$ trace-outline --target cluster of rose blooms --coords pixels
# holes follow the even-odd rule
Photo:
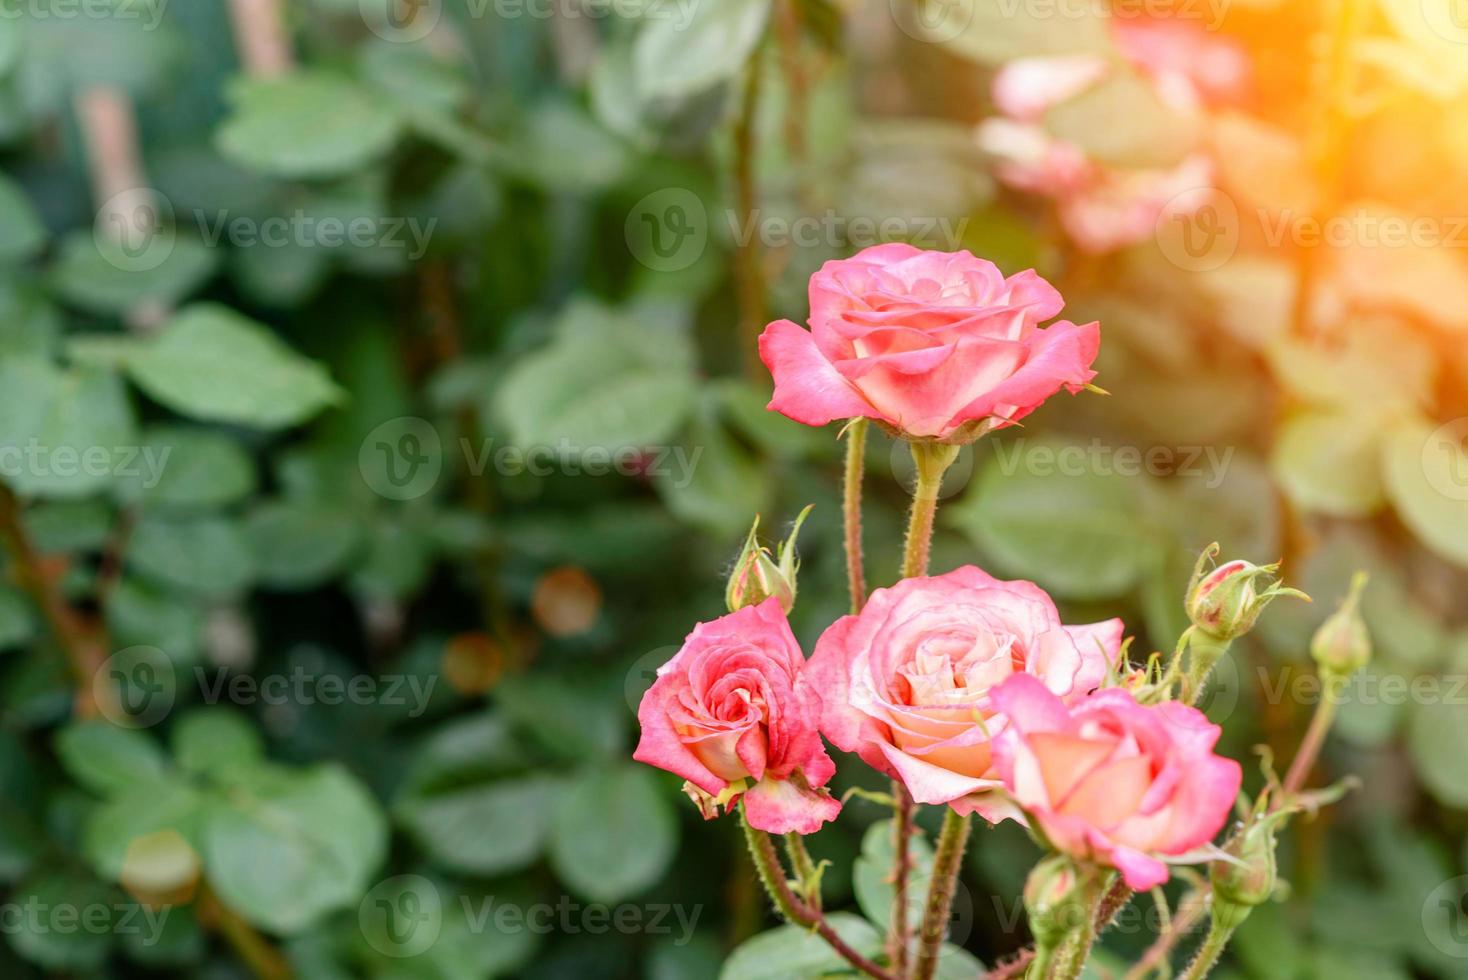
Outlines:
[[[1033,582],[1000,580],[971,565],[938,575],[924,574],[939,480],[960,445],[1024,417],[1057,391],[1088,388],[1099,343],[1098,324],[1040,326],[1064,305],[1057,291],[1031,271],[1005,278],[992,264],[969,255],[886,244],[826,265],[810,283],[810,330],[784,320],[768,326],[760,350],[776,384],[770,408],[807,425],[866,419],[912,444],[919,474],[902,580],[853,598],[856,610],[825,629],[807,660],[785,618],[796,597],[794,535],[772,556],[751,535],[729,581],[729,615],[696,626],[640,703],[637,759],[677,774],[706,817],[740,804],[748,828],[773,834],[808,835],[837,817],[843,806],[826,788],[836,768],[822,738],[895,780],[894,789],[917,803],[947,806],[950,820],[1020,821],[1063,864],[1041,884],[1055,896],[1082,879],[1147,890],[1168,880],[1170,864],[1229,858],[1213,844],[1240,796],[1242,767],[1214,751],[1221,730],[1192,705],[1230,640],[1249,628],[1270,598],[1287,592],[1272,577],[1273,568],[1235,560],[1211,568],[1201,559],[1186,601],[1193,624],[1170,662],[1156,655],[1143,667],[1129,664],[1122,621],[1064,625],[1052,599]],[[1340,649],[1360,650],[1354,631]]]

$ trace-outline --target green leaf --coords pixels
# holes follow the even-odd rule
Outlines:
[[[581,773],[562,793],[553,819],[550,843],[550,860],[558,876],[578,894],[593,901],[615,903],[644,891],[663,876],[675,856],[678,840],[676,817],[652,771],[638,764],[595,765]],[[628,842],[635,840],[638,846],[629,848]]]
[[[1468,422],[1459,420],[1432,431],[1422,422],[1403,423],[1388,432],[1384,450],[1386,490],[1400,517],[1427,547],[1449,561],[1468,567]]]
[[[225,903],[256,925],[286,935],[312,927],[331,911],[355,908],[386,854],[387,825],[374,799],[356,779],[336,765],[325,765],[301,773],[261,766],[231,789],[226,799],[210,806],[203,828],[203,854],[207,877]]]
[[[167,758],[152,737],[140,731],[117,727],[106,721],[95,720],[75,723],[60,731],[56,737],[56,751],[63,766],[72,777],[96,793],[110,795],[134,786],[162,780],[169,772]]]
[[[172,507],[214,508],[237,502],[253,493],[256,483],[255,463],[236,440],[217,432],[183,425],[155,425],[143,432],[141,451],[125,481],[127,498]]]
[[[1379,419],[1360,413],[1306,411],[1289,416],[1276,434],[1272,466],[1280,485],[1299,509],[1343,517],[1365,517],[1376,511],[1385,502],[1381,476],[1381,440]]]
[[[820,980],[831,973],[846,973],[850,965],[830,948],[820,936],[807,929],[793,925],[784,925],[751,938],[738,946],[726,961],[719,980]],[[868,957],[880,954],[883,937],[870,923],[851,913],[837,912],[826,917],[837,934],[856,951]]]
[[[37,625],[29,602],[24,595],[6,586],[0,586],[0,650],[17,646],[28,642],[35,634]]]
[[[284,590],[302,590],[317,587],[343,572],[362,546],[363,523],[353,514],[327,502],[280,500],[263,504],[249,516],[248,535],[261,582],[269,587]]]
[[[16,262],[33,256],[45,244],[46,232],[34,208],[22,189],[11,179],[0,176],[0,262]],[[0,48],[5,43],[0,39]]]
[[[232,710],[221,708],[202,708],[191,711],[180,718],[171,732],[173,749],[177,763],[186,771],[206,776],[225,782],[252,768],[262,760],[264,752],[261,736],[246,717]]]
[[[132,408],[117,375],[92,369],[61,369],[46,361],[29,357],[0,359],[0,476],[20,494],[72,498],[90,495],[108,486],[135,451],[137,441]]]
[[[186,595],[157,588],[141,581],[133,576],[125,576],[114,587],[108,597],[106,612],[107,625],[115,644],[120,647],[149,646],[166,651],[174,661],[186,662],[196,660],[205,623],[205,615],[201,603],[191,603]]]
[[[113,893],[94,878],[78,871],[45,870],[19,885],[16,892],[41,909],[76,909],[75,928],[65,929],[53,926],[52,917],[45,915],[18,915],[11,928],[6,929],[7,939],[13,949],[26,959],[49,970],[100,976],[113,939]],[[92,928],[81,928],[83,914],[91,915]]]
[[[751,515],[766,509],[773,493],[771,470],[738,443],[718,419],[716,408],[707,401],[699,406],[694,422],[681,442],[686,449],[682,465],[668,465],[654,475],[654,485],[668,510],[684,521],[704,527],[720,539],[734,540],[747,528]]]
[[[166,778],[153,783],[137,783],[124,787],[90,813],[83,840],[83,850],[96,872],[111,881],[134,881],[136,877],[147,877],[164,891],[189,884],[189,855],[177,853],[182,850],[176,839],[170,842],[165,834],[178,835],[193,848],[197,846],[200,819],[203,815],[205,798],[183,779]],[[135,851],[135,841],[144,840],[137,848],[147,848],[150,837],[155,847],[160,840],[164,844],[150,856]],[[160,880],[174,875],[174,880],[167,882]]]
[[[89,231],[76,231],[63,238],[48,276],[50,288],[68,303],[86,311],[102,315],[121,316],[147,304],[169,309],[202,287],[214,274],[218,259],[216,252],[194,238],[174,236],[172,232],[159,232],[141,258],[122,243],[96,237]]]
[[[1446,806],[1460,809],[1468,808],[1468,752],[1463,751],[1468,742],[1468,712],[1452,698],[1436,698],[1415,705],[1409,715],[1408,748],[1417,776],[1433,796]]]
[[[544,447],[578,456],[590,450],[604,453],[654,446],[670,439],[686,418],[695,394],[690,343],[682,332],[668,325],[643,322],[630,316],[579,302],[563,313],[555,343],[520,360],[504,379],[494,400],[495,413],[508,424],[513,442],[526,447]]]
[[[1017,441],[1007,446],[998,443],[994,456],[962,501],[946,510],[946,520],[976,541],[1003,574],[1032,579],[1062,598],[1103,599],[1118,596],[1135,587],[1155,564],[1160,538],[1151,522],[1153,490],[1144,477],[1122,476],[1102,468],[1086,446],[1046,441]]]
[[[770,0],[722,0],[718,3],[694,5],[690,16],[675,4],[659,4],[650,9],[633,44],[633,61],[638,95],[644,99],[689,97],[736,76],[750,58],[764,32],[770,9]]]
[[[536,673],[522,673],[505,679],[498,687],[500,708],[515,725],[532,737],[539,746],[556,757],[569,761],[584,761],[590,757],[614,759],[627,750],[627,717],[624,707],[606,697],[607,691],[585,676],[543,671]]]
[[[216,145],[222,155],[243,166],[271,176],[292,179],[345,176],[376,161],[392,147],[400,134],[400,120],[384,101],[347,78],[329,72],[299,71],[280,78],[249,78],[237,80],[228,93],[235,111],[216,133]]]
[[[270,430],[299,425],[343,397],[324,367],[297,354],[263,326],[220,305],[199,304],[180,311],[165,326],[162,331],[128,358],[127,367],[132,378],[150,397],[179,414],[203,420],[226,422]]]
[[[1065,16],[1055,16],[1057,9],[1041,5],[997,3],[990,0],[959,0],[945,4],[934,0],[920,0],[910,13],[901,8],[893,8],[903,31],[916,38],[945,44],[958,54],[994,68],[1006,62],[1030,56],[1084,54],[1107,57],[1115,54],[1109,39],[1107,18],[1088,5],[1067,9]]]
[[[142,518],[134,530],[127,551],[127,562],[139,573],[164,585],[186,592],[208,596],[226,596],[244,591],[255,578],[252,543],[238,523],[225,517],[149,515]]]
[[[538,859],[548,840],[551,822],[549,818],[559,784],[545,775],[518,779],[483,783],[406,796],[393,808],[396,818],[429,859],[447,871],[486,876],[504,874],[522,869]]]

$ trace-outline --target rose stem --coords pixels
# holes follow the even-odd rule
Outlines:
[[[918,980],[931,980],[935,972],[947,930],[955,886],[969,835],[971,815],[960,815],[950,807],[946,811],[934,861],[932,879],[920,936],[921,943],[914,976]]]
[[[894,801],[894,836],[893,901],[890,919],[888,940],[889,958],[898,976],[906,976],[907,970],[909,931],[907,921],[907,895],[911,864],[910,841],[913,827],[914,803],[904,784],[895,778],[892,782],[892,793]]]
[[[819,911],[823,905],[816,875],[816,867],[804,843],[804,839],[799,833],[791,832],[784,835],[786,851],[803,893],[802,897],[814,910]]]
[[[759,236],[751,233],[736,249],[734,269],[738,301],[738,335],[747,374],[752,379],[759,376],[758,337],[766,319]],[[762,67],[762,43],[749,58],[739,113],[733,133],[734,155],[733,167],[737,207],[744,219],[752,218],[756,209],[755,164],[755,118],[759,102]]]
[[[907,533],[902,574],[903,578],[923,576],[927,573],[934,522],[943,475],[956,457],[960,447],[937,443],[912,443],[911,448],[917,472]]]
[[[1311,723],[1283,783],[1283,791],[1275,801],[1276,808],[1301,790],[1318,757],[1333,721],[1336,709],[1336,690],[1327,675],[1321,698],[1317,704]]]
[[[862,538],[862,484],[868,421],[864,418],[851,420],[845,433],[846,447],[843,493],[844,542],[852,613],[858,613],[865,601],[865,583]]]
[[[899,980],[851,947],[831,926],[820,911],[811,908],[792,893],[770,836],[750,826],[741,805],[740,820],[751,856],[761,881],[780,915],[792,924],[814,930],[842,957],[862,972],[878,980]]]
[[[934,524],[943,475],[956,457],[960,447],[929,443],[912,443],[910,447],[916,467],[916,481],[905,543],[902,578],[921,576],[927,573]],[[890,934],[891,957],[900,977],[906,974],[908,937],[907,918],[907,889],[910,862],[909,845],[913,824],[914,804],[904,784],[894,779],[894,895]],[[935,905],[942,904],[938,944],[946,930],[949,907],[960,862],[954,862],[946,882],[940,879],[939,866],[935,864],[923,926],[925,955],[929,919],[935,914]],[[957,854],[960,859],[967,836],[967,820]],[[931,977],[931,972],[923,974],[923,960],[919,958],[917,977]],[[943,834],[950,833],[949,824],[945,821]],[[937,964],[935,955],[928,971]]]
[[[1206,938],[1193,959],[1178,980],[1203,980],[1216,964],[1243,916],[1235,915],[1228,916],[1229,921],[1220,921],[1219,909],[1215,909]],[[1250,910],[1244,909],[1245,915]]]
[[[1191,931],[1208,907],[1208,895],[1195,888],[1182,900],[1177,914],[1136,963],[1124,976],[1122,980],[1142,980],[1152,970],[1166,963],[1170,954],[1177,942]]]

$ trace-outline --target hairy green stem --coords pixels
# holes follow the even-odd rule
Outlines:
[[[1203,980],[1217,963],[1237,927],[1251,911],[1248,907],[1230,906],[1215,906],[1208,934],[1191,962],[1178,980]]]
[[[844,540],[851,609],[852,614],[859,613],[865,601],[865,583],[862,536],[862,485],[866,444],[869,422],[865,419],[855,419],[849,425],[845,434],[846,448],[843,488],[843,510]]]
[[[785,847],[800,888],[802,898],[810,908],[818,911],[823,907],[816,867],[800,834],[791,832],[784,835]]]
[[[808,905],[792,892],[770,835],[751,826],[741,805],[740,820],[750,854],[761,882],[780,915],[789,923],[813,930],[839,955],[863,973],[877,980],[900,980],[886,970],[851,947],[831,926],[821,911]]]
[[[910,934],[907,920],[908,904],[908,890],[911,866],[910,844],[913,827],[914,803],[904,784],[895,778],[892,782],[894,814],[893,828],[894,836],[893,901],[889,926],[888,943],[889,959],[897,976],[905,976],[908,965],[908,947]]]
[[[1283,784],[1283,791],[1276,804],[1281,805],[1290,797],[1302,789],[1317,760],[1335,716],[1337,704],[1337,693],[1329,674],[1323,676],[1324,686],[1309,727],[1288,771]]]
[[[902,574],[903,579],[927,574],[934,523],[943,475],[956,457],[960,447],[936,443],[911,443],[911,449],[916,467],[916,479],[906,538]]]
[[[950,807],[946,812],[935,855],[927,903],[920,931],[920,946],[914,974],[915,980],[931,980],[935,973],[943,942],[946,936],[954,891],[970,831],[971,815],[960,815]]]

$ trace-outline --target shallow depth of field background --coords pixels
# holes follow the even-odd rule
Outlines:
[[[703,824],[672,776],[632,764],[637,698],[694,623],[722,613],[723,575],[756,512],[772,536],[810,502],[794,627],[806,646],[844,610],[836,429],[811,430],[763,411],[771,383],[753,357],[753,337],[771,317],[805,318],[805,280],[824,261],[886,238],[976,252],[1011,272],[1035,266],[1067,295],[1069,319],[1102,321],[1101,396],[1063,397],[960,457],[939,516],[935,570],[969,562],[1049,588],[1073,622],[1123,615],[1138,653],[1173,647],[1192,558],[1215,538],[1228,556],[1283,562],[1316,604],[1276,603],[1226,664],[1208,708],[1256,789],[1260,744],[1288,759],[1314,706],[1307,639],[1360,567],[1373,576],[1365,605],[1378,653],[1351,689],[1317,779],[1358,775],[1363,788],[1289,834],[1280,858],[1290,893],[1247,921],[1220,975],[1236,979],[1468,976],[1468,304],[1468,12],[1459,0],[1185,0],[1155,6],[1242,50],[1251,78],[1239,96],[1182,118],[1127,72],[1046,124],[1119,172],[1168,167],[1194,152],[1215,160],[1219,193],[1127,247],[1096,255],[1068,240],[1046,199],[1003,188],[976,140],[995,68],[1020,55],[1110,51],[1101,1],[967,0],[920,9],[903,0],[695,0],[579,6],[571,0],[292,0],[274,5],[204,0],[3,0],[0,34],[0,562],[0,976],[231,977],[371,978],[706,978],[770,920],[732,819]],[[1027,942],[1017,895],[1034,848],[1013,826],[975,832],[952,935],[986,964]],[[907,453],[877,435],[868,450],[867,571],[873,586],[896,577]],[[861,830],[885,814],[858,798],[817,841],[830,909],[872,904]],[[1104,944],[1124,961],[1156,933],[1141,900]],[[768,957],[726,975],[785,979],[810,973]],[[863,772],[843,763],[838,793]]]

